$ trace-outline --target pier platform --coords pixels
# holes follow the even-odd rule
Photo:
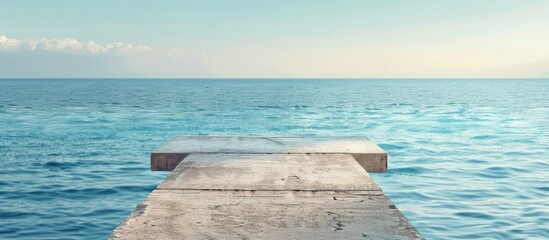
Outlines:
[[[331,138],[309,137],[300,138],[262,137],[176,137],[151,154],[151,169],[173,171],[127,219],[114,230],[109,239],[422,239],[422,237],[371,178],[366,170],[387,171],[387,154],[374,143],[365,138],[356,137],[346,138]]]
[[[151,170],[156,171],[172,171],[189,153],[227,153],[250,154],[333,154],[340,153],[352,155],[359,164],[366,170],[370,172],[385,172],[387,169],[387,153],[377,145],[365,137],[232,137],[220,136],[216,137],[208,136],[192,136],[188,137],[176,137],[171,140],[156,150],[151,155]]]

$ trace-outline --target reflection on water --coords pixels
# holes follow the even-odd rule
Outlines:
[[[389,154],[389,172],[371,174],[385,192],[428,239],[522,239],[549,238],[549,205],[549,180],[546,175],[549,170],[549,81],[532,79],[518,80],[397,80],[176,80],[170,79],[112,80],[9,80],[0,80],[0,228],[0,238],[105,238],[115,226],[129,214],[168,173],[149,171],[149,152],[175,135],[363,135],[379,143]]]

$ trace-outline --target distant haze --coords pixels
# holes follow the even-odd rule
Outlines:
[[[185,78],[210,77],[288,78],[297,77],[324,78],[368,78],[387,77],[406,78],[525,77],[549,77],[549,1],[520,0],[376,1],[334,1],[330,0],[304,1],[174,1],[99,0],[95,1],[51,0],[0,1],[0,78],[23,77],[177,77]]]

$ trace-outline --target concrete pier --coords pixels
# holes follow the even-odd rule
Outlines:
[[[216,137],[206,136],[196,136],[192,137],[176,137],[171,140],[153,152],[151,156],[151,170],[156,171],[172,171],[189,153],[229,153],[252,154],[310,154],[314,153],[323,154],[329,154],[338,153],[351,154],[364,169],[370,172],[385,172],[387,169],[387,153],[377,145],[364,137],[248,137],[220,136]]]
[[[365,138],[300,138],[226,137],[181,137],[174,139],[154,152],[151,157],[151,169],[160,169],[154,165],[166,167],[174,163],[169,161],[180,161],[171,173],[126,220],[113,231],[110,239],[421,239],[420,235],[369,176],[365,168],[376,166],[386,165],[387,155],[381,148]],[[355,157],[363,155],[384,155],[377,158],[360,158],[369,164],[363,164]],[[384,158],[384,163],[374,162]],[[177,154],[182,154],[178,157],[169,157]]]

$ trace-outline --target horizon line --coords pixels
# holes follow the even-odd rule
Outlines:
[[[0,80],[19,79],[25,80],[40,79],[73,79],[78,80],[95,79],[114,80],[118,79],[122,80],[139,79],[162,79],[185,80],[198,80],[202,79],[209,80],[262,80],[289,79],[318,80],[331,80],[335,79],[348,80],[361,80],[396,79],[480,79],[486,79],[549,79],[549,75],[548,77],[340,77],[342,78],[336,77],[0,77]]]

